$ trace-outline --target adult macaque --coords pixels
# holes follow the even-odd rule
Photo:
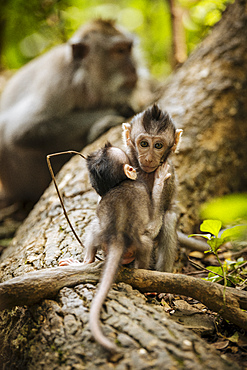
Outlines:
[[[169,156],[178,149],[179,142],[181,137],[182,131],[177,129],[168,113],[160,110],[156,103],[152,107],[137,115],[133,118],[130,124],[123,123],[123,135],[126,146],[126,152],[130,158],[130,162],[137,170],[138,178],[142,178],[149,188],[150,193],[152,192],[157,168],[167,161],[169,162],[171,175],[163,188],[163,192],[159,206],[162,217],[153,220],[158,230],[157,236],[155,242],[157,245],[156,270],[170,272],[172,271],[176,255],[177,245],[177,234],[176,230],[178,217],[175,206],[175,193],[176,183],[174,169],[170,160]]]
[[[96,217],[92,222],[85,242],[86,252],[83,263],[90,263],[94,261],[96,252],[99,247],[104,249],[106,256],[106,263],[99,287],[91,306],[89,322],[93,337],[105,348],[111,352],[115,352],[118,348],[103,335],[100,326],[100,310],[113,282],[120,264],[128,264],[134,260],[134,267],[148,269],[153,248],[153,240],[159,231],[153,219],[159,218],[162,189],[170,176],[169,167],[166,163],[156,171],[154,179],[153,190],[151,198],[147,185],[136,177],[136,171],[129,163],[129,157],[120,149],[113,147],[108,143],[105,147],[87,157],[87,164],[92,185],[98,193],[102,197],[97,208]],[[76,263],[71,259],[59,262],[61,266]]]
[[[0,106],[0,177],[6,197],[13,200],[26,200],[37,201],[51,180],[47,168],[45,158],[48,153],[70,149],[81,150],[84,145],[111,126],[123,121],[123,116],[130,116],[134,113],[130,105],[130,98],[137,82],[138,76],[137,65],[132,51],[133,47],[133,37],[121,30],[111,21],[95,20],[83,27],[66,43],[54,48],[42,56],[35,59],[19,70],[8,83],[2,95]],[[63,156],[56,161],[55,172],[60,169],[65,160]]]

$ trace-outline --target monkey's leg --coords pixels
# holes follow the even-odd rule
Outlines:
[[[87,247],[86,255],[85,256],[83,262],[83,264],[87,264],[92,263],[95,261],[95,257],[98,247],[94,245],[91,245]]]
[[[134,266],[136,268],[144,269],[148,269],[150,266],[150,262],[153,245],[152,239],[148,236],[146,235],[142,235],[140,238],[141,243],[139,244],[137,248],[135,261]]]
[[[176,256],[177,248],[177,235],[176,231],[177,223],[177,214],[172,210],[165,213],[163,220],[163,224],[159,233],[157,237],[158,247],[157,259],[155,267],[156,270],[166,272],[172,272]]]
[[[100,240],[99,229],[100,231],[99,219],[96,217],[92,222],[87,232],[86,237],[84,244],[86,249],[86,251],[83,262],[85,264],[91,263],[95,261],[95,256],[97,251],[100,244]]]

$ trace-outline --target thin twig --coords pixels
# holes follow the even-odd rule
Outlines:
[[[73,233],[80,245],[84,248],[84,246],[76,232],[73,227],[70,221],[66,210],[64,204],[62,197],[58,188],[58,186],[55,177],[54,172],[51,165],[50,157],[56,156],[64,154],[77,154],[81,156],[82,158],[87,159],[81,153],[74,151],[64,151],[66,152],[62,152],[50,154],[46,157],[49,170],[56,189],[61,205],[62,206],[65,217]]]
[[[214,274],[215,275],[220,276],[224,281],[224,276],[211,270],[200,265],[193,261],[188,257],[189,262],[196,267],[207,272],[207,273],[210,272]],[[229,282],[235,286],[237,285],[233,282],[227,277],[226,278]]]
[[[79,152],[71,150],[69,151],[67,151],[50,154],[46,156],[48,167],[53,181],[59,198],[64,214],[65,217],[75,237],[81,246],[84,248],[84,246],[76,232],[73,227],[69,219],[67,212],[65,208],[64,203],[57,184],[55,177],[54,172],[51,165],[50,157],[56,156],[64,154],[74,154],[79,155],[84,159],[86,159],[86,157]],[[96,255],[96,260],[97,258],[100,262],[103,259]]]

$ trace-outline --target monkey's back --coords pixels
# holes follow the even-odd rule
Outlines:
[[[148,222],[150,221],[151,207],[151,200],[146,185],[140,181],[125,180],[119,185],[111,189],[101,200],[98,206],[97,212],[104,242],[108,245],[114,240],[124,238],[126,246],[134,242],[140,243],[140,235],[144,235]]]

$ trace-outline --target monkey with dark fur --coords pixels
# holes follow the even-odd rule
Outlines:
[[[92,185],[102,197],[98,205],[95,218],[92,222],[85,241],[86,252],[83,263],[93,263],[98,248],[101,247],[106,252],[106,262],[100,285],[91,306],[89,322],[93,336],[101,345],[111,352],[115,352],[118,348],[104,336],[100,328],[100,310],[113,282],[120,264],[128,264],[134,260],[134,267],[148,269],[153,248],[153,239],[157,234],[155,219],[159,216],[159,207],[155,208],[159,203],[165,181],[170,177],[169,168],[167,164],[162,165],[156,172],[154,180],[153,193],[150,195],[147,185],[142,180],[138,181],[135,170],[129,163],[129,159],[125,152],[120,149],[113,147],[108,143],[105,147],[87,157],[87,164]],[[60,266],[77,263],[70,259],[60,262]]]
[[[135,114],[130,104],[130,100],[138,79],[138,67],[133,48],[133,36],[119,28],[112,21],[95,20],[80,28],[68,42],[58,46],[24,66],[11,78],[2,94],[0,106],[0,178],[6,198],[11,200],[28,201],[37,201],[42,193],[49,184],[50,178],[46,165],[45,157],[49,153],[64,151],[72,148],[79,151],[91,140],[95,138],[91,131],[98,134],[114,125],[123,122],[124,118]],[[56,160],[54,171],[57,172],[65,162],[65,157]],[[102,117],[104,117],[104,123],[102,128]]]
[[[176,129],[174,123],[168,113],[160,110],[155,103],[152,107],[137,115],[133,118],[130,124],[126,123],[123,124],[123,136],[126,147],[126,152],[130,158],[130,162],[137,170],[138,177],[145,182],[149,189],[150,193],[153,191],[153,186],[156,172],[162,163],[169,162],[171,175],[164,185],[161,200],[154,197],[159,203],[156,207],[159,207],[159,217],[153,220],[156,226],[157,233],[155,241],[157,245],[157,255],[155,269],[161,271],[171,272],[174,264],[177,248],[177,221],[178,217],[175,205],[175,199],[176,181],[174,168],[170,159],[170,155],[178,149],[180,139],[182,134],[182,130]]]

